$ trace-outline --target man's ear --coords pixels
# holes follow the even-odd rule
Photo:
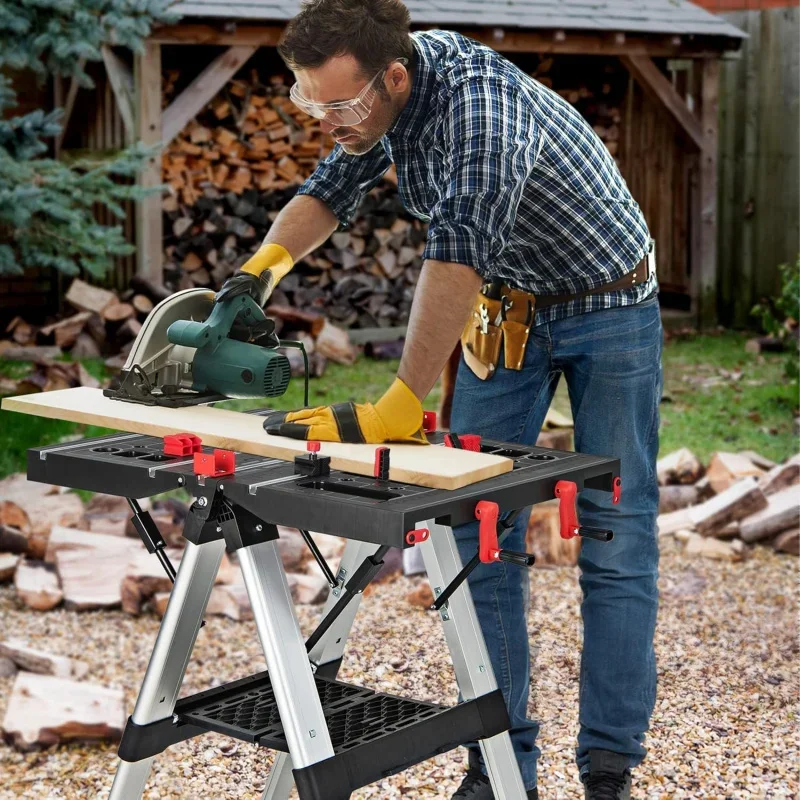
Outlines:
[[[401,93],[407,87],[409,80],[409,75],[405,66],[398,62],[396,62],[390,66],[388,75],[389,81],[389,85],[392,91],[396,93]]]

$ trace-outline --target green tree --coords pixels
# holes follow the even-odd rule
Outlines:
[[[141,197],[144,191],[117,179],[133,176],[140,170],[148,151],[137,145],[102,163],[80,160],[68,164],[44,156],[48,150],[45,140],[60,133],[62,110],[37,111],[21,116],[9,116],[18,102],[7,77],[8,70],[32,69],[43,81],[49,73],[75,79],[85,88],[94,85],[84,69],[85,62],[102,59],[103,44],[124,46],[138,53],[154,22],[173,22],[178,18],[167,10],[171,0],[4,0],[0,5],[0,274],[19,274],[27,266],[52,267],[72,275],[82,268],[98,276],[110,270],[113,256],[129,254],[133,248],[126,242],[121,226],[100,226],[92,214],[94,204],[104,204],[118,218],[123,218],[122,200]]]

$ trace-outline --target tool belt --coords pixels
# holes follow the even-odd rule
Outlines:
[[[577,294],[537,295],[508,287],[499,281],[485,284],[476,298],[472,314],[462,333],[461,339],[463,356],[466,364],[480,380],[490,379],[496,371],[502,348],[505,369],[521,370],[535,310],[578,299],[589,295],[621,290],[646,282],[655,269],[654,246],[651,245],[650,251],[632,270],[613,282]]]

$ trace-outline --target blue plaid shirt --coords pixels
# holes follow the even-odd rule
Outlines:
[[[461,35],[440,30],[412,33],[417,58],[408,102],[382,141],[366,154],[352,157],[336,146],[298,191],[324,200],[343,226],[348,226],[365,194],[378,183],[393,161],[396,166],[400,196],[408,212],[430,224],[424,258],[469,265],[486,279],[500,278],[509,286],[538,294],[573,294],[612,282],[631,270],[647,252],[650,238],[642,212],[631,195],[612,157],[584,118],[562,98],[528,76],[496,52]],[[647,297],[657,286],[655,274],[646,282],[621,291],[600,293],[537,311],[535,325],[589,311],[633,304]]]

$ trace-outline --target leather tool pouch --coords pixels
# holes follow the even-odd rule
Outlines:
[[[498,364],[502,340],[502,328],[494,324],[499,316],[501,308],[501,301],[489,298],[479,293],[476,298],[471,317],[464,329],[461,340],[465,363],[480,380],[488,380],[494,373]],[[485,334],[483,330],[481,307],[486,309],[485,315],[489,318]]]
[[[477,295],[470,320],[465,327],[461,340],[465,363],[480,380],[487,380],[496,372],[502,344],[504,348],[504,367],[513,370],[521,370],[534,313],[534,299],[532,295],[503,287],[502,294],[506,299],[506,312],[500,326],[494,324],[501,316],[502,301],[487,297],[481,293]],[[483,316],[489,320],[484,334],[482,326],[482,307],[486,309]]]

